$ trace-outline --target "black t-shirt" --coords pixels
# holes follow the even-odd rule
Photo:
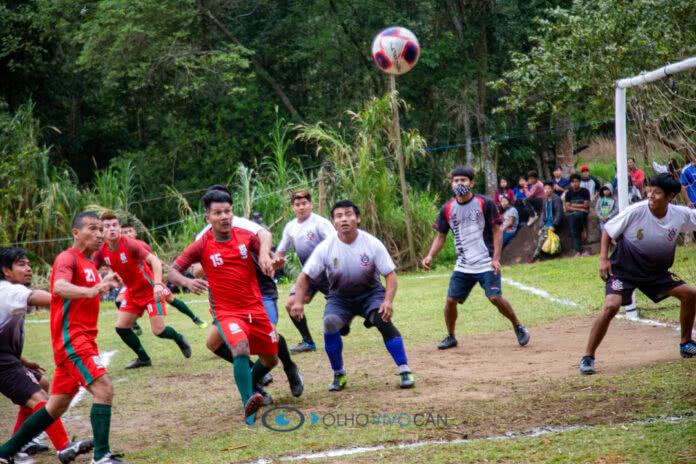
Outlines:
[[[565,202],[567,203],[583,205],[585,201],[590,201],[590,195],[588,190],[584,188],[580,188],[578,191],[574,191],[571,187],[565,194]]]
[[[258,263],[258,256],[251,252],[251,255],[255,265],[256,274],[259,287],[262,297],[269,297],[273,299],[277,299],[279,295],[278,294],[277,287],[274,280],[266,275],[262,272]]]

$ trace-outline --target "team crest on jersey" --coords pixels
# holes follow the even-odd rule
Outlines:
[[[120,259],[122,263],[127,263],[128,261],[125,253],[121,252],[120,255]]]
[[[237,323],[229,323],[228,326],[231,334],[236,334],[242,332],[242,330],[240,327]]]
[[[612,289],[616,291],[620,291],[624,289],[623,282],[620,280],[616,279],[612,279],[611,286]]]
[[[671,242],[676,238],[677,234],[677,230],[675,229],[670,229],[667,237],[668,242]]]
[[[101,360],[99,356],[95,355],[91,357],[96,367],[99,368],[103,369],[104,367]]]
[[[239,247],[240,255],[242,259],[246,259],[248,255],[248,252],[246,247],[245,244],[240,244]]]
[[[311,241],[315,239],[315,235],[313,231],[308,231],[306,235],[308,241]]]
[[[477,209],[472,209],[468,211],[467,216],[468,214],[468,219],[473,222],[478,222],[478,220],[481,215],[481,211]]]
[[[644,236],[642,227],[641,229],[638,229],[636,236],[638,240],[643,240]]]
[[[360,256],[360,265],[364,267],[368,266],[370,263],[370,259],[368,255],[364,253],[363,252]]]
[[[338,263],[339,265],[338,260],[336,256],[333,260],[334,269],[337,269],[338,267]]]

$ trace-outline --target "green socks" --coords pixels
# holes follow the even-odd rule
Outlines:
[[[151,360],[149,356],[142,345],[139,338],[135,334],[132,329],[118,328],[117,326],[116,331],[125,344],[131,348],[136,354],[141,361],[146,361]]]
[[[164,330],[159,334],[157,336],[161,338],[167,339],[171,339],[178,342],[182,339],[182,335],[177,332],[172,328],[168,326],[166,326]]]
[[[44,406],[25,420],[20,428],[7,442],[0,446],[0,457],[5,458],[12,456],[21,450],[21,448],[47,428],[56,420],[48,414]]]
[[[257,360],[252,369],[251,372],[252,385],[257,385],[267,373],[271,370],[263,365],[260,360]]]
[[[245,355],[240,355],[235,357],[234,356],[233,369],[234,375],[237,386],[242,398],[243,405],[246,405],[247,401],[252,395],[252,375],[251,370],[249,367],[249,357]]]
[[[182,300],[178,299],[175,298],[173,302],[169,303],[173,306],[179,311],[184,314],[190,318],[195,322],[198,318],[191,310]]]
[[[95,403],[92,406],[90,416],[94,440],[94,460],[97,461],[106,455],[110,452],[109,440],[111,413],[111,405]]]

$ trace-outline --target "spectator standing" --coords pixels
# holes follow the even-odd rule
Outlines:
[[[502,210],[503,218],[503,223],[501,227],[503,231],[503,249],[516,234],[519,224],[519,215],[517,209],[512,204],[507,196],[502,196],[500,199],[500,206]]]
[[[499,180],[499,187],[496,189],[493,200],[497,207],[502,203],[500,201],[502,197],[507,197],[511,206],[515,200],[515,194],[513,190],[509,188],[508,180],[502,176]]]
[[[528,263],[532,263],[537,260],[541,253],[543,245],[547,239],[549,230],[558,232],[563,220],[564,214],[561,197],[554,193],[553,184],[550,180],[544,183],[544,192],[545,196],[542,207],[541,223],[542,225],[538,233],[539,238],[536,250]]]
[[[688,158],[689,162],[682,170],[680,178],[681,188],[682,194],[689,208],[694,208],[696,203],[696,157],[689,152]]]
[[[585,189],[589,192],[590,196],[590,200],[593,201],[599,195],[599,191],[601,186],[599,181],[594,177],[590,175],[590,170],[588,166],[581,166],[580,187]]]
[[[527,186],[524,190],[524,193],[527,199],[527,202],[531,205],[534,210],[535,215],[528,220],[528,225],[532,225],[536,220],[542,208],[544,197],[545,199],[544,186],[539,180],[539,177],[536,171],[532,170],[527,173]]]
[[[612,189],[610,184],[606,184],[601,189],[599,198],[596,203],[595,208],[599,221],[600,234],[602,232],[606,223],[611,219],[618,214],[618,203],[614,197]]]
[[[640,191],[641,197],[644,193],[644,187],[645,175],[643,171],[636,166],[635,159],[631,157],[632,158],[628,158],[627,163],[628,171],[631,178],[633,185]]]
[[[581,187],[581,177],[574,173],[570,178],[570,189],[566,192],[565,199],[565,208],[576,253],[576,257],[583,255],[582,249],[582,233],[588,216],[591,193],[585,188]],[[591,255],[592,253],[588,251],[584,255]]]

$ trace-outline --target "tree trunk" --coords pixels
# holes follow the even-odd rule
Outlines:
[[[570,174],[574,173],[574,159],[573,154],[574,136],[570,119],[567,114],[558,114],[555,116],[556,136],[556,164],[562,168],[564,175],[568,176]]]
[[[473,167],[474,159],[472,143],[471,122],[471,117],[470,108],[467,104],[463,109],[463,118],[465,138],[466,166],[469,167]]]
[[[488,195],[493,195],[497,185],[497,177],[489,148],[488,141],[486,107],[486,87],[488,64],[487,39],[487,24],[485,18],[481,22],[477,48],[478,68],[477,91],[478,103],[477,120],[477,124],[479,135],[481,142],[481,153],[483,160],[483,166],[485,177],[485,190]]]

